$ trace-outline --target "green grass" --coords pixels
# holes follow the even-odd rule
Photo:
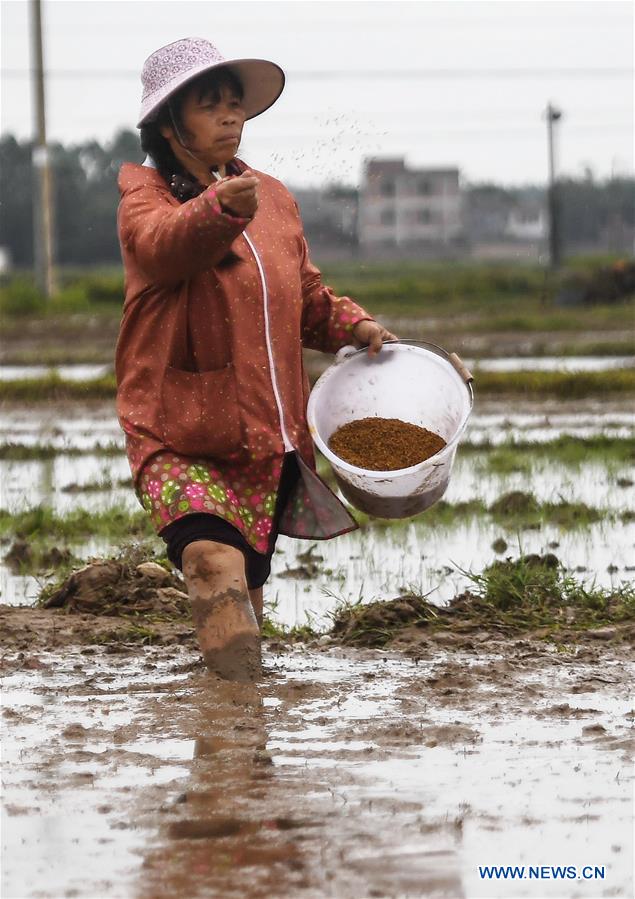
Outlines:
[[[528,397],[557,396],[568,399],[575,399],[598,394],[621,394],[635,392],[635,369],[618,369],[612,370],[574,373],[553,371],[479,372],[475,379],[474,388],[479,394],[510,394]]]
[[[501,444],[461,442],[459,446],[459,453],[487,453],[487,466],[494,472],[499,471],[523,470],[528,455],[532,460],[539,459],[548,460],[560,465],[576,467],[588,462],[627,464],[635,462],[635,442],[629,438],[618,438],[602,435],[581,438],[565,434],[546,442],[537,442],[510,440]],[[513,468],[516,464],[520,465],[519,469]]]
[[[57,291],[48,301],[37,287],[32,273],[20,273],[4,278],[0,290],[0,315],[10,318],[28,318],[36,315],[48,317],[52,315],[86,313],[100,309],[120,311],[123,304],[124,292],[123,270],[119,268],[112,272],[96,270],[80,274],[57,271]]]
[[[626,394],[635,392],[635,369],[618,369],[614,370],[573,373],[567,372],[526,371],[512,372],[479,372],[475,380],[475,391],[480,395],[516,395],[527,397],[559,396],[568,399],[576,399],[588,396],[607,394]],[[0,400],[26,402],[42,402],[68,400],[112,399],[115,395],[116,385],[114,374],[108,374],[98,378],[84,381],[67,380],[55,373],[42,377],[0,381]]]
[[[114,506],[102,512],[79,508],[75,509],[66,515],[60,516],[47,506],[37,506],[22,512],[12,514],[0,508],[0,535],[32,540],[61,541],[75,543],[98,537],[114,540],[130,536],[150,536],[154,534],[147,513],[142,510],[133,513],[122,507]]]
[[[71,446],[57,447],[47,444],[30,445],[14,443],[0,444],[0,460],[13,461],[23,461],[46,460],[52,459],[58,456],[65,456],[78,457],[90,455],[117,456],[123,455],[125,451],[124,446],[112,442],[107,444],[98,444],[88,449],[80,448]]]
[[[116,389],[116,383],[114,374],[107,374],[97,378],[84,381],[78,381],[62,378],[58,373],[54,372],[43,377],[18,379],[5,381],[0,381],[0,400],[6,400],[28,402],[70,400],[113,399]]]
[[[527,555],[495,562],[479,573],[458,569],[472,582],[469,590],[451,600],[447,606],[435,606],[415,592],[407,593],[397,599],[366,604],[360,601],[340,603],[330,614],[332,625],[330,635],[342,643],[359,646],[385,646],[406,628],[415,628],[425,632],[449,630],[465,635],[484,630],[494,630],[510,635],[531,631],[535,636],[559,642],[573,642],[588,629],[635,622],[635,585],[629,584],[608,588],[583,583],[568,573],[554,555],[543,556]]]
[[[576,308],[574,314],[570,311],[555,311],[551,309],[527,309],[523,302],[523,312],[509,312],[505,307],[493,312],[478,309],[472,318],[465,318],[456,323],[463,330],[475,333],[502,332],[569,332],[631,329],[635,309],[635,303],[630,299],[629,302],[584,308]],[[514,307],[517,303],[511,302],[510,306]]]
[[[459,453],[478,453],[481,457],[477,463],[480,470],[490,474],[511,474],[515,472],[529,473],[539,461],[575,468],[591,463],[601,464],[612,470],[635,462],[635,444],[633,440],[599,436],[584,438],[578,438],[564,435],[544,443],[525,443],[511,441],[496,447],[480,447],[476,444],[464,443],[460,444]]]
[[[520,492],[520,498],[508,499],[509,493],[488,506],[480,500],[452,503],[441,500],[429,509],[406,522],[415,521],[421,526],[431,528],[450,528],[463,520],[478,517],[488,517],[509,529],[538,527],[549,524],[557,526],[564,530],[587,527],[600,520],[614,521],[622,518],[622,513],[609,509],[591,507],[583,503],[571,503],[566,501],[539,503],[532,495]],[[80,542],[96,536],[114,540],[124,538],[128,533],[151,536],[153,532],[146,523],[145,512],[129,513],[124,510],[112,510],[96,514],[84,509],[75,510],[65,516],[57,516],[47,510],[34,509],[12,516],[0,510],[0,534],[23,538],[53,541]],[[402,520],[383,519],[369,516],[355,510],[354,515],[360,525],[378,528],[395,528],[403,524]]]
[[[304,624],[297,624],[290,627],[272,619],[271,614],[276,614],[279,603],[278,599],[271,599],[265,598],[262,631],[263,638],[274,640],[278,639],[287,642],[307,642],[321,636],[315,624],[314,616],[309,609],[304,611],[306,620]],[[314,546],[307,551],[309,557]]]
[[[606,328],[627,323],[633,304],[612,302],[593,306],[576,307],[574,312],[554,306],[554,297],[573,270],[596,271],[612,258],[597,258],[580,262],[571,261],[561,274],[554,276],[538,265],[458,261],[449,262],[384,261],[377,263],[362,261],[326,264],[322,268],[323,280],[340,295],[350,296],[375,314],[418,316],[438,316],[452,320],[464,315],[473,318],[473,330],[582,330],[591,327]],[[0,289],[0,314],[11,320],[39,316],[44,318],[98,313],[116,319],[120,316],[124,293],[123,270],[115,268],[99,270],[69,270],[60,274],[58,293],[48,302],[37,292],[32,275],[25,273],[6,278]]]
[[[520,491],[513,491],[502,495],[489,506],[481,500],[477,499],[456,503],[450,503],[442,499],[420,514],[407,519],[385,519],[370,516],[357,510],[353,510],[354,517],[360,526],[388,530],[416,523],[418,527],[432,529],[451,528],[468,519],[489,518],[510,534],[520,529],[537,529],[549,525],[555,526],[564,531],[586,528],[599,521],[615,522],[628,520],[629,513],[589,506],[584,503],[562,501],[556,502],[540,502],[531,494]]]
[[[481,611],[485,614],[494,614],[504,623],[536,627],[575,623],[578,628],[596,627],[619,622],[635,620],[635,584],[625,584],[617,589],[586,585],[565,571],[555,556],[548,554],[542,557],[535,555],[522,556],[516,560],[495,561],[481,573],[464,572],[472,583],[471,592],[479,601]]]
[[[568,357],[577,356],[635,356],[635,340],[628,338],[623,340],[578,342],[565,343],[558,345],[556,352],[552,347],[537,346],[532,349],[531,355],[549,355],[555,355]]]

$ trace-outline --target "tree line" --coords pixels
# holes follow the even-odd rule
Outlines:
[[[119,199],[117,176],[123,162],[143,162],[143,156],[136,131],[122,129],[105,145],[93,140],[74,145],[51,144],[50,153],[53,172],[53,200],[55,231],[54,248],[56,263],[64,265],[105,265],[120,262],[120,253],[116,230],[116,211]],[[621,177],[597,181],[588,169],[582,179],[563,178],[558,186],[562,215],[563,240],[565,244],[594,244],[616,220],[629,227],[635,226],[634,179]],[[10,134],[0,138],[0,245],[8,248],[13,266],[20,268],[32,267],[33,262],[32,141],[20,141]],[[498,185],[476,184],[466,186],[467,199],[490,192],[512,204],[527,194],[528,187],[504,188]],[[537,186],[529,190],[543,198],[545,188]],[[305,219],[307,235],[311,241],[311,222]],[[347,189],[353,198],[356,191]]]

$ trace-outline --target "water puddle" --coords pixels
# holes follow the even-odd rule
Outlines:
[[[475,370],[511,372],[524,371],[603,371],[635,367],[635,356],[550,356],[524,357],[484,358],[469,358],[463,359],[468,367]],[[54,366],[46,365],[5,365],[0,365],[0,380],[8,381],[22,379],[45,378],[54,374],[66,380],[81,381],[95,379],[113,372],[113,364],[74,364]]]
[[[81,381],[94,379],[113,373],[113,366],[109,364],[70,364],[57,366],[37,365],[0,365],[0,380],[9,381],[22,379],[45,378],[55,374],[65,380]]]
[[[130,648],[114,657],[100,649],[68,648],[63,654],[43,653],[30,671],[9,657],[3,692],[4,757],[3,895],[66,895],[162,897],[210,895],[228,897],[301,896],[320,897],[398,896],[506,899],[564,896],[561,881],[483,881],[478,865],[604,865],[604,882],[566,884],[567,896],[631,895],[633,851],[630,839],[632,716],[628,703],[631,669],[624,659],[588,650],[566,658],[525,641],[495,645],[469,652],[436,649],[428,659],[411,660],[397,652],[265,647],[265,675],[258,685],[229,684],[201,670],[196,654],[181,647]]]
[[[475,374],[479,371],[514,372],[523,371],[545,371],[588,372],[605,371],[617,369],[630,368],[635,367],[635,356],[603,356],[599,357],[587,356],[573,357],[575,356],[551,357],[527,357],[484,359],[466,359],[466,364]]]

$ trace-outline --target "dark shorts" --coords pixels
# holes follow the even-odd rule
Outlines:
[[[188,544],[200,540],[208,540],[235,547],[243,552],[245,559],[245,568],[247,583],[250,590],[263,586],[269,576],[271,568],[271,561],[278,533],[279,521],[291,492],[301,474],[294,451],[285,453],[281,474],[268,551],[264,554],[257,551],[250,545],[238,529],[221,517],[210,513],[190,513],[163,528],[160,535],[166,544],[168,558],[176,568],[182,571],[182,552]]]

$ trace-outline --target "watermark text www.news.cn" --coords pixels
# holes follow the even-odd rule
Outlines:
[[[605,880],[605,866],[587,865],[579,867],[575,865],[554,866],[550,865],[508,866],[482,866],[478,865],[480,879],[513,879],[517,880],[526,879],[549,880]]]

